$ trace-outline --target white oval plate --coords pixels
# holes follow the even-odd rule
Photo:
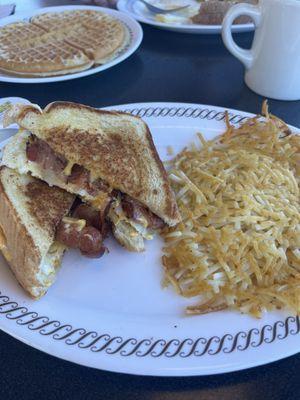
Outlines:
[[[117,4],[117,8],[121,11],[128,14],[134,18],[138,21],[147,24],[152,25],[158,28],[172,31],[184,33],[201,34],[217,34],[221,33],[222,25],[179,24],[171,23],[164,23],[156,21],[154,17],[155,14],[151,13],[144,4],[143,4],[138,0],[119,0]],[[238,24],[232,26],[232,32],[246,32],[254,30],[254,26],[251,22],[250,24]]]
[[[170,376],[182,376],[214,374],[238,370],[263,364],[300,352],[300,318],[281,312],[268,313],[260,320],[235,312],[225,311],[199,316],[184,316],[184,309],[189,301],[176,295],[172,288],[161,289],[162,269],[160,261],[162,241],[158,238],[148,242],[146,251],[141,254],[128,253],[110,239],[107,244],[111,252],[99,260],[90,260],[80,256],[76,251],[68,251],[56,282],[45,297],[38,301],[30,300],[15,280],[4,260],[0,257],[0,328],[20,340],[34,347],[61,358],[98,369],[143,375]],[[206,138],[212,138],[225,130],[224,109],[205,105],[174,103],[144,103],[116,106],[109,109],[126,111],[142,117],[149,124],[156,146],[163,160],[167,158],[167,146],[172,145],[176,152],[196,139],[196,132],[201,131]],[[231,122],[239,123],[251,114],[229,109]]]
[[[112,67],[128,58],[130,56],[136,51],[141,43],[143,36],[143,32],[139,23],[133,18],[128,15],[112,9],[94,6],[58,6],[56,7],[48,7],[30,11],[30,12],[7,17],[0,20],[0,27],[17,21],[28,21],[32,16],[47,12],[59,12],[67,10],[86,9],[101,11],[116,18],[125,24],[129,30],[130,34],[130,40],[128,45],[111,61],[102,65],[93,67],[87,70],[79,72],[64,75],[47,77],[22,77],[15,75],[10,75],[0,71],[0,81],[16,83],[47,83],[75,79],[98,73]]]

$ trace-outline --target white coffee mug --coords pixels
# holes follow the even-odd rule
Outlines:
[[[246,69],[245,76],[245,81],[249,88],[263,96],[281,100],[300,100],[300,0],[260,0],[257,6],[242,3],[236,5],[229,9],[223,21],[222,32],[222,37],[225,45],[230,52],[243,63]],[[242,49],[234,42],[231,31],[231,27],[234,20],[241,15],[249,16],[253,21],[255,25],[255,34],[251,50]]]

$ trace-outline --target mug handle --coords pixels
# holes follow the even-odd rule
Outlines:
[[[235,19],[240,16],[245,15],[250,17],[253,21],[256,29],[258,27],[261,21],[262,16],[260,7],[248,4],[241,3],[233,6],[229,9],[224,18],[222,26],[222,38],[225,45],[230,52],[245,65],[246,69],[251,68],[254,58],[252,49],[248,50],[242,48],[237,45],[233,39],[231,27]]]

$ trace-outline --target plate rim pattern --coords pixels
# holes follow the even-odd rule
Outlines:
[[[263,325],[260,329],[256,328],[252,328],[247,331],[240,331],[234,334],[226,333],[222,336],[218,336],[214,335],[209,338],[199,337],[195,339],[189,338],[181,339],[175,338],[167,340],[162,338],[157,339],[151,338],[146,338],[138,339],[133,337],[127,338],[120,336],[112,336],[107,333],[98,333],[95,331],[88,331],[84,328],[74,328],[69,324],[64,324],[57,320],[52,320],[46,316],[42,316],[24,306],[20,306],[17,301],[12,301],[9,296],[5,295],[0,290],[0,315],[20,326],[24,326],[31,331],[35,331],[43,336],[47,336],[57,341],[62,341],[69,346],[76,346],[80,349],[88,349],[92,352],[97,353],[104,352],[109,355],[113,355],[118,354],[124,357],[132,356],[143,357],[149,356],[156,358],[163,356],[170,358],[177,356],[184,358],[192,356],[200,357],[206,355],[212,356],[222,353],[228,354],[237,351],[244,351],[250,348],[256,348],[264,344],[270,344],[277,340],[283,340],[290,336],[294,336],[300,334],[300,320],[299,316],[289,316],[284,320],[279,320],[271,324]]]

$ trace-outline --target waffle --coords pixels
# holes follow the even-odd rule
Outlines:
[[[101,12],[86,10],[76,10],[59,13],[46,13],[33,17],[30,22],[20,22],[4,26],[0,31],[0,70],[11,74],[31,76],[44,76],[59,75],[76,72],[90,68],[93,64],[102,64],[112,59],[128,43],[129,35],[128,29],[119,21]]]
[[[31,22],[43,29],[50,31],[63,32],[65,36],[65,40],[71,45],[78,48],[83,51],[98,64],[102,64],[114,58],[115,54],[123,49],[128,42],[129,38],[128,30],[122,23],[102,12],[90,10],[77,10],[73,11],[66,11],[62,13],[47,13],[38,15],[32,18]]]

